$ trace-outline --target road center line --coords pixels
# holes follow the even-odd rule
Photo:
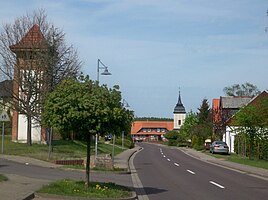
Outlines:
[[[164,158],[167,156],[163,155]]]
[[[174,163],[175,166],[179,166],[179,164],[178,163]]]
[[[190,171],[192,170],[188,170],[186,171],[194,175],[196,173],[192,171]]]
[[[170,162],[170,159],[168,157],[167,160],[168,161]]]
[[[226,188],[225,187],[219,184],[212,181],[210,181],[208,182],[222,189]]]

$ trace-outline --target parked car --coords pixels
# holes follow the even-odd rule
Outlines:
[[[225,142],[221,141],[214,141],[210,146],[210,151],[212,154],[217,153],[222,153],[229,154],[229,148],[227,144]]]
[[[112,138],[112,134],[107,134],[109,135],[105,135],[105,141],[111,141]]]

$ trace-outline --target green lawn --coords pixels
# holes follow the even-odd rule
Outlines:
[[[50,160],[71,159],[84,159],[86,156],[86,142],[74,140],[75,141],[65,140],[57,140],[53,142],[53,151],[51,154]],[[4,141],[4,154],[24,156],[31,157],[42,160],[48,160],[48,145],[42,144],[33,144],[30,146],[26,144],[18,143],[11,142],[11,135],[6,135]],[[105,144],[101,141],[98,146],[98,154],[112,154],[112,145],[108,144]],[[120,154],[123,150],[115,145],[115,155]],[[91,146],[91,154],[94,155],[95,151],[94,141],[92,141]],[[0,141],[0,145],[2,145],[2,141]]]
[[[217,158],[222,159],[233,162],[246,165],[252,166],[265,169],[268,169],[268,161],[262,160],[251,160],[247,157],[243,157],[234,153],[228,155],[216,154],[212,154],[208,152],[205,152],[209,155]]]
[[[93,198],[100,198],[98,199],[107,198],[121,198],[130,197],[131,193],[128,188],[114,184],[115,183],[98,183],[92,182],[89,187],[86,187],[85,182],[83,181],[65,180],[61,180],[50,184],[44,187],[37,191],[39,193],[44,193],[57,195],[66,196]]]

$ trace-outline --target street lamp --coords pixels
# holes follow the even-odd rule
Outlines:
[[[122,106],[126,108],[129,108],[130,106],[126,100],[124,99],[122,99]],[[124,131],[122,131],[122,149],[124,149]]]
[[[100,69],[101,69],[105,70],[100,74],[103,75],[113,75],[108,71],[108,67],[99,59],[98,58],[97,67],[97,84],[99,84],[99,73]],[[96,132],[95,139],[95,159],[97,158],[98,152],[97,153],[98,149],[98,135]]]
[[[108,71],[108,67],[99,59],[98,58],[97,67],[97,80],[99,83],[99,73],[100,69],[104,69],[104,71],[100,74],[103,75],[113,75]],[[101,63],[101,67],[100,65]]]

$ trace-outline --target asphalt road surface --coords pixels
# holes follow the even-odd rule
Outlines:
[[[205,199],[208,200],[212,199],[219,200],[253,200],[268,199],[268,181],[250,176],[245,174],[230,170],[207,163],[198,160],[187,155],[175,148],[174,149],[146,143],[141,143],[138,145],[145,148],[134,157],[134,165],[147,195],[150,200],[176,200],[201,200]]]

